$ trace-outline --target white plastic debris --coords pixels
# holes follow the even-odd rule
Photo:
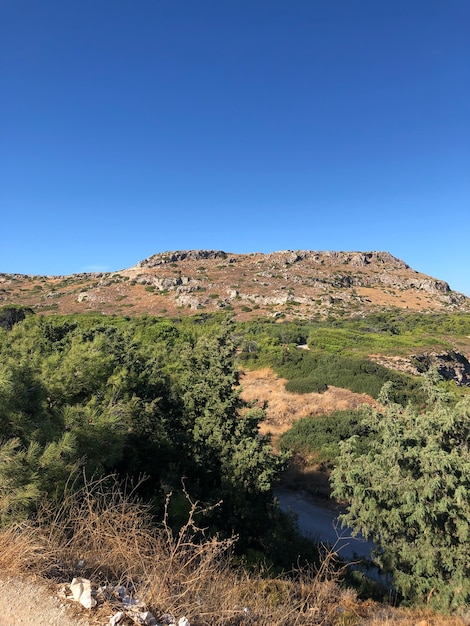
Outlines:
[[[190,626],[190,623],[188,619],[184,616],[180,618],[178,622],[178,626]]]
[[[129,596],[126,596],[122,598],[122,603],[124,607],[132,609],[137,609],[142,608],[144,607],[144,603],[138,599],[137,598],[133,598]]]
[[[157,621],[156,619],[151,612],[147,611],[147,612],[138,613],[133,615],[133,618],[138,620],[140,624],[144,625],[145,626],[157,626]]]
[[[130,596],[128,591],[126,587],[123,586],[115,587],[110,586],[106,589],[112,593],[117,593],[119,599],[122,603],[123,607],[130,610],[139,611],[143,610],[145,606],[144,602],[138,598]]]
[[[120,611],[110,618],[109,623],[110,626],[117,626],[122,620],[125,616],[125,612]]]
[[[85,608],[90,609],[96,606],[96,600],[92,597],[91,592],[91,584],[90,580],[83,578],[79,577],[73,579],[70,585],[71,592],[74,600],[81,603]]]

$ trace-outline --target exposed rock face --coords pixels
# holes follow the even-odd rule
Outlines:
[[[266,259],[274,261],[283,261],[290,264],[305,260],[310,260],[322,264],[329,264],[338,262],[345,265],[349,264],[355,267],[363,267],[374,263],[387,265],[399,269],[409,269],[408,265],[387,252],[355,252],[327,251],[323,252],[300,250],[297,251],[285,250],[266,254]]]
[[[127,269],[114,272],[83,273],[67,276],[28,276],[17,274],[0,274],[0,305],[27,305],[37,312],[77,313],[94,311],[106,314],[140,315],[144,313],[169,316],[190,314],[196,310],[217,311],[226,307],[241,319],[259,316],[279,317],[283,319],[322,319],[361,315],[385,309],[404,309],[422,312],[470,312],[470,298],[451,290],[446,282],[413,270],[406,263],[387,252],[283,250],[266,254],[258,253],[242,254],[228,253],[221,250],[179,250],[156,254]]]
[[[401,277],[393,274],[383,273],[377,278],[382,284],[392,288],[407,289],[417,289],[430,294],[446,294],[450,292],[450,288],[447,282],[429,277],[425,277],[421,275],[417,275],[416,277]]]
[[[457,351],[451,350],[451,351],[440,353],[427,353],[420,355],[416,355],[412,358],[419,372],[427,371],[432,368],[436,368],[440,376],[446,380],[454,380],[458,384],[464,386],[470,386],[470,363],[464,355]]]
[[[161,253],[152,256],[139,262],[136,267],[147,267],[149,268],[170,263],[175,263],[180,261],[189,260],[195,261],[205,259],[226,259],[228,254],[222,251],[204,250],[189,250],[187,251],[176,251]]]
[[[139,274],[134,278],[134,282],[145,285],[150,285],[161,291],[170,290],[168,289],[178,288],[183,285],[188,285],[192,281],[188,276],[178,275],[177,277],[161,278],[153,276],[150,274]]]
[[[443,352],[426,352],[419,354],[410,355],[409,357],[402,357],[382,355],[370,355],[370,358],[377,363],[394,370],[414,375],[423,374],[431,369],[435,368],[440,376],[446,380],[454,380],[459,386],[470,386],[470,362],[464,354],[454,350]]]

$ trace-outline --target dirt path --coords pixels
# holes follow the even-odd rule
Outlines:
[[[8,579],[0,579],[0,626],[92,626],[89,621],[80,617],[71,605],[54,594],[54,590],[45,582],[39,579],[25,579],[12,578]]]

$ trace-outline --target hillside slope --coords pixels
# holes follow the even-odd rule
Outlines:
[[[232,310],[239,320],[260,316],[281,317],[287,319],[314,319],[366,313],[377,309],[396,308],[427,312],[470,311],[470,299],[452,290],[446,282],[415,271],[404,262],[385,252],[348,252],[284,251],[269,253],[234,254],[209,250],[191,250],[156,254],[127,269],[116,272],[75,274],[68,276],[42,276],[0,273],[0,305],[17,304],[30,306],[38,313],[65,313],[96,312],[134,316],[144,313],[166,316],[193,314],[198,311]]]

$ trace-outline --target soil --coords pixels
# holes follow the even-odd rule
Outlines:
[[[259,425],[260,433],[270,436],[273,445],[276,450],[278,437],[291,428],[294,423],[303,418],[330,414],[339,410],[354,410],[365,404],[377,407],[377,403],[371,396],[355,393],[349,390],[330,386],[324,393],[297,394],[286,391],[285,386],[286,380],[279,377],[270,367],[258,370],[242,372],[240,380],[243,400],[265,408],[266,417]],[[324,508],[335,508],[336,504],[331,498],[331,490],[329,480],[329,470],[315,460],[296,455],[291,460],[279,483],[281,489],[304,491]]]
[[[81,608],[59,598],[55,586],[42,579],[37,578],[31,579],[9,578],[0,580],[0,626],[91,626],[98,623],[80,616]],[[100,623],[105,624],[105,620]]]

